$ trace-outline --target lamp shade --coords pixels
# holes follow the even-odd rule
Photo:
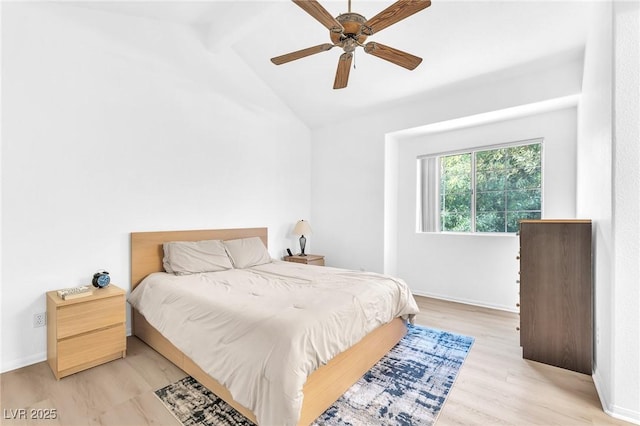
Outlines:
[[[312,231],[310,226],[309,223],[303,220],[301,220],[296,223],[293,233],[297,235],[311,235]]]

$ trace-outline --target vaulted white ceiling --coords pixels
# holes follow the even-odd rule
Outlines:
[[[329,31],[290,0],[271,1],[125,2],[85,3],[81,5],[125,14],[169,21],[192,26],[212,52],[234,52],[304,121],[312,127],[353,114],[360,114],[398,101],[409,96],[427,96],[430,90],[462,82],[478,76],[556,63],[570,57],[574,58],[583,54],[592,4],[585,1],[471,1],[433,0],[430,7],[370,37],[367,41],[376,41],[422,57],[423,63],[412,72],[357,50],[347,89],[332,90],[338,58],[341,52],[339,48],[278,66],[272,64],[269,58],[329,41]],[[391,4],[392,0],[352,0],[352,10],[369,18]],[[347,11],[347,0],[320,2],[334,16]]]

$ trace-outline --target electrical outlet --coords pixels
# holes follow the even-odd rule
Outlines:
[[[34,314],[33,319],[33,326],[34,328],[46,326],[46,313],[42,312],[44,313],[38,313]]]

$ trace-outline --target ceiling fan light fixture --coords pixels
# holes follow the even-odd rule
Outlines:
[[[344,45],[342,47],[345,53],[351,53],[355,51],[356,47],[358,46],[357,42],[353,39],[348,39],[344,41]]]

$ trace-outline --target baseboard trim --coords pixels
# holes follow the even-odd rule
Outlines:
[[[599,373],[597,368],[592,375],[593,381],[604,412],[611,417],[631,423],[640,425],[640,412],[633,411],[622,407],[618,407],[609,403],[607,396],[609,395],[608,388]]]
[[[612,410],[604,409],[605,413],[617,419],[621,420],[638,425],[640,425],[640,412],[638,412],[621,407],[612,406],[614,407]]]
[[[28,366],[34,364],[47,360],[47,352],[41,352],[24,358],[14,360],[7,363],[6,364],[3,360],[0,373],[4,373]]]
[[[498,310],[510,312],[518,314],[519,310],[506,306],[501,305],[489,304],[473,300],[459,298],[455,298],[447,296],[425,292],[417,291],[412,291],[412,293],[416,295],[426,297],[469,305]]]

